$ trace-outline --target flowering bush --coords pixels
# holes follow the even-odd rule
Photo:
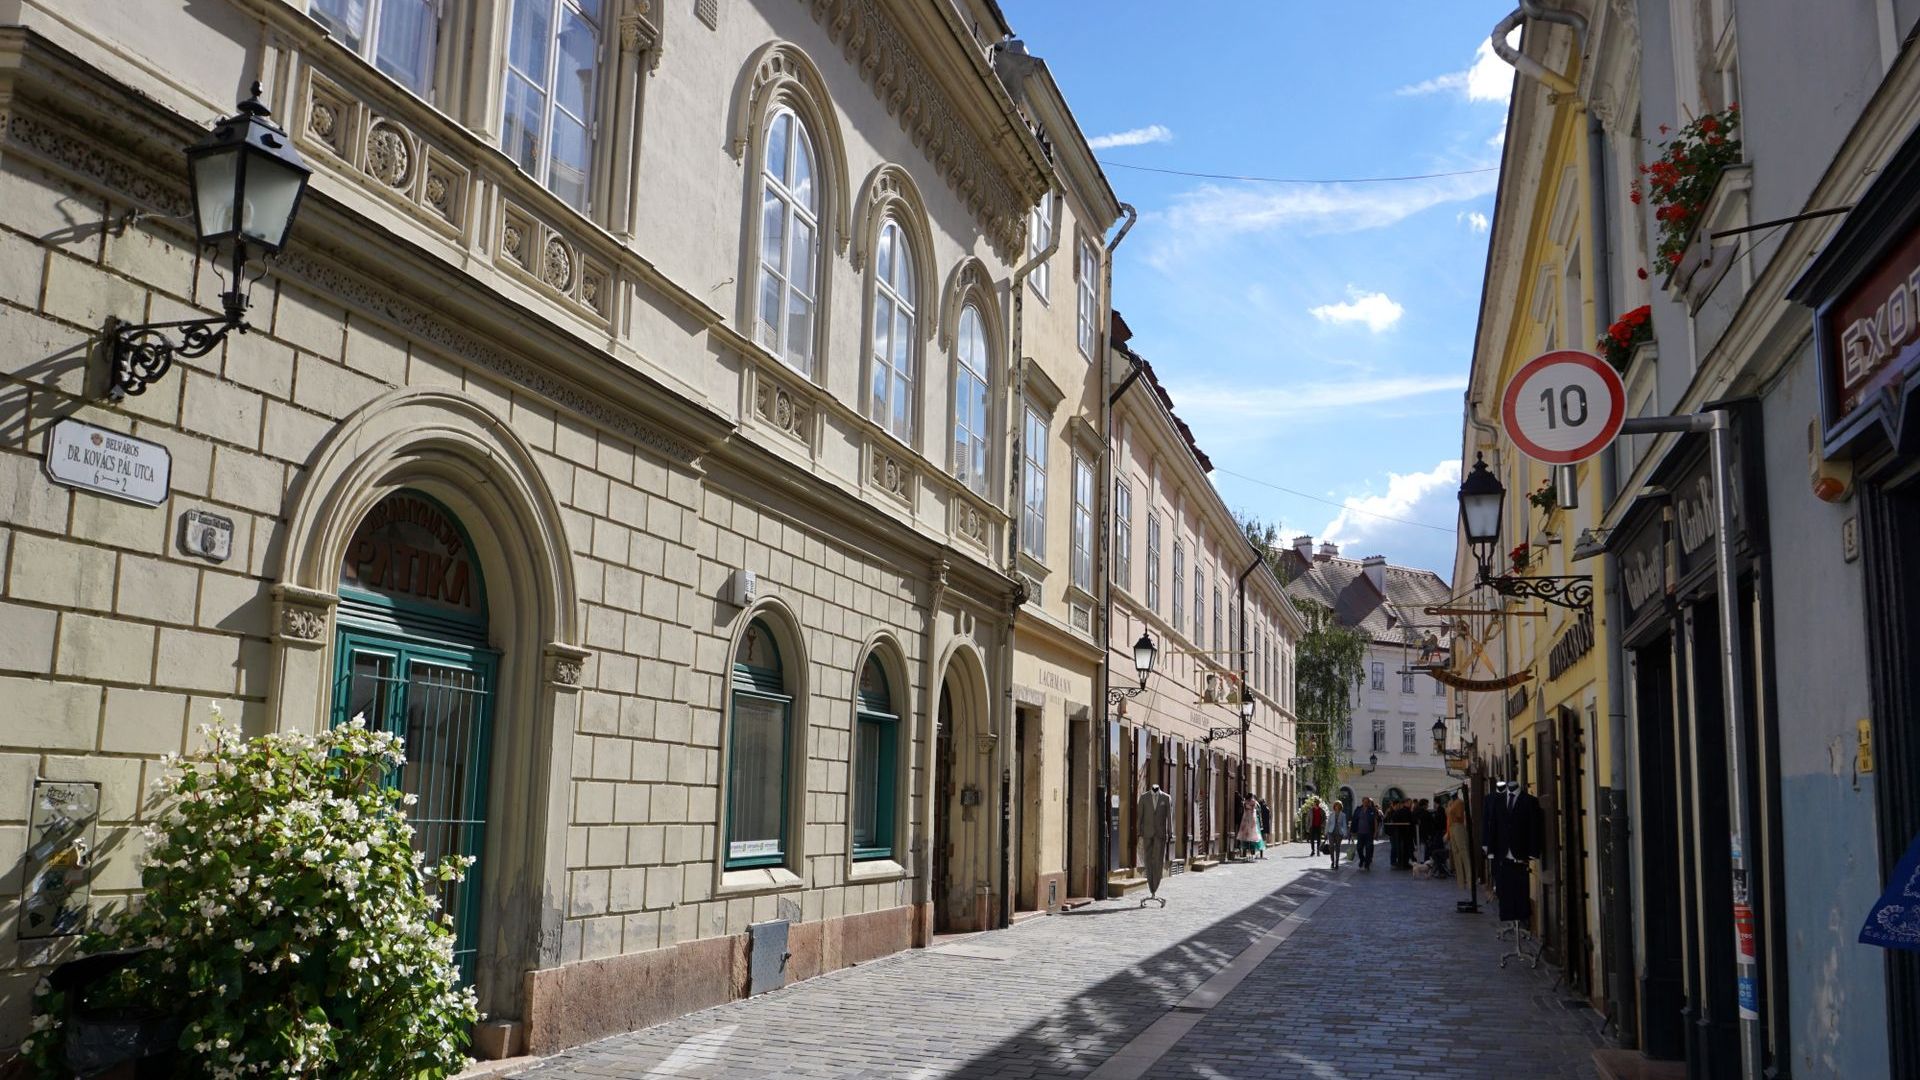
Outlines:
[[[1541,487],[1527,495],[1527,499],[1530,504],[1546,513],[1550,513],[1557,508],[1557,490],[1553,479],[1549,478],[1542,483]]]
[[[1629,197],[1637,205],[1644,199],[1653,204],[1658,225],[1658,260],[1669,273],[1678,265],[1723,171],[1741,160],[1738,103],[1718,113],[1710,113],[1683,126],[1670,140],[1661,144],[1662,156],[1640,170],[1648,183],[1644,192],[1636,180]],[[1661,124],[1660,134],[1667,135],[1671,129]]]
[[[459,985],[450,916],[438,913],[437,883],[457,882],[471,859],[448,858],[430,867],[414,848],[402,807],[414,801],[384,782],[403,761],[401,739],[354,723],[313,736],[287,732],[248,740],[214,714],[205,750],[166,762],[171,771],[155,785],[172,803],[158,825],[147,828],[143,902],[87,937],[87,950],[144,949],[117,980],[89,995],[89,1005],[162,1004],[181,1020],[178,1074],[209,1077],[442,1077],[463,1069],[465,1033],[478,1016],[473,991]],[[41,1014],[24,1049],[46,1074],[63,1075],[64,1035],[57,1020],[66,1003],[43,989],[36,1003]]]
[[[1653,331],[1650,319],[1650,305],[1643,305],[1626,313],[1611,325],[1598,342],[1599,349],[1608,363],[1618,371],[1624,373],[1635,349],[1640,345],[1652,339]]]

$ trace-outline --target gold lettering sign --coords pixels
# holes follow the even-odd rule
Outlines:
[[[341,585],[474,616],[479,613],[477,572],[460,531],[453,519],[428,499],[407,493],[397,493],[379,502],[361,523],[348,544],[341,568]]]

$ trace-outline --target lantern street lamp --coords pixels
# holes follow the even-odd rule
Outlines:
[[[244,317],[250,302],[250,284],[242,275],[253,255],[271,256],[283,250],[312,172],[260,99],[262,85],[255,81],[250,98],[239,104],[237,113],[217,123],[209,137],[186,150],[197,239],[202,248],[215,248],[216,266],[224,247],[229,267],[228,289],[220,297],[223,314],[216,318],[144,324],[113,323],[109,397],[116,401],[141,393],[169,370],[174,359],[204,356],[236,329],[243,333],[250,329]],[[178,332],[178,343],[170,339],[168,331]]]
[[[1446,721],[1445,717],[1439,717],[1435,722],[1431,729],[1433,743],[1436,754],[1444,754],[1447,732]]]
[[[1144,631],[1133,647],[1133,657],[1139,682],[1137,687],[1109,688],[1107,693],[1110,707],[1144,692],[1156,662],[1158,650],[1157,645],[1149,632]]]
[[[1485,463],[1483,454],[1476,452],[1476,461],[1459,488],[1458,495],[1463,530],[1477,565],[1477,582],[1504,596],[1523,598],[1530,597],[1574,610],[1590,609],[1592,601],[1592,577],[1587,575],[1551,576],[1494,575],[1492,568],[1500,538],[1506,489]]]

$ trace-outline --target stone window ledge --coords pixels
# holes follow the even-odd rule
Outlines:
[[[805,884],[803,878],[784,867],[759,867],[722,872],[719,883],[715,891],[715,896],[742,896],[801,889]]]
[[[850,865],[847,880],[851,882],[869,883],[888,880],[895,880],[907,876],[907,869],[900,863],[891,859],[868,859],[853,861]]]

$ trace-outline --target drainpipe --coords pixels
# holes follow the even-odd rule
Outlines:
[[[1009,485],[1010,500],[1006,572],[1016,579],[1024,495],[1023,399],[1028,358],[1023,355],[1024,282],[1030,274],[1058,251],[1064,195],[1057,186],[1050,186],[1049,201],[1050,239],[1048,245],[1017,266],[1011,278],[1012,305],[1006,417],[1012,434]],[[1025,588],[1017,585],[1010,599],[1000,670],[1001,684],[996,761],[1000,772],[1001,839],[999,865],[1000,897],[998,927],[1010,926],[1013,886],[1009,832],[1011,816],[1011,777],[1014,724],[1014,641],[1018,610],[1025,600]]]
[[[1103,527],[1097,544],[1102,611],[1098,631],[1103,658],[1096,672],[1095,699],[1097,706],[1090,742],[1098,748],[1095,877],[1091,887],[1094,899],[1108,899],[1112,780],[1111,751],[1107,744],[1111,654],[1112,586],[1108,560],[1111,530],[1102,514]],[[1106,387],[1111,351],[1108,339],[1110,328],[1113,254],[1138,219],[1138,212],[1131,204],[1121,203],[1125,220],[1116,234],[1105,243],[1100,309],[1110,313],[1097,328],[1096,358],[1101,374],[1099,386]],[[1142,374],[1137,364],[1118,387],[1104,397],[1100,410],[1102,500],[1111,492],[1114,467],[1112,449],[1112,413],[1115,404]]]
[[[1526,21],[1529,16],[1527,6],[1515,9],[1495,25],[1490,38],[1491,47],[1500,58],[1515,68],[1517,72],[1545,85],[1554,92],[1572,98],[1577,98],[1577,88],[1572,81],[1527,56],[1507,43],[1507,36]],[[1538,17],[1545,21],[1566,22],[1568,18],[1580,18],[1565,12],[1549,12],[1542,10]],[[1585,31],[1583,19],[1580,30]]]
[[[936,639],[940,615],[948,589],[949,567],[945,558],[936,558],[931,565],[931,586],[924,624],[924,688],[921,698],[929,715],[921,730],[930,733],[923,751],[923,776],[935,777],[939,763],[937,751],[939,714],[937,702],[944,690],[940,683],[939,648]],[[932,825],[935,814],[947,812],[947,807],[938,804],[937,786],[929,783],[926,795],[926,808],[921,819],[927,831],[919,847],[919,872],[916,876],[915,897],[923,907],[927,921],[924,939],[916,923],[914,947],[925,947],[932,942],[934,901],[932,879],[935,837]]]

